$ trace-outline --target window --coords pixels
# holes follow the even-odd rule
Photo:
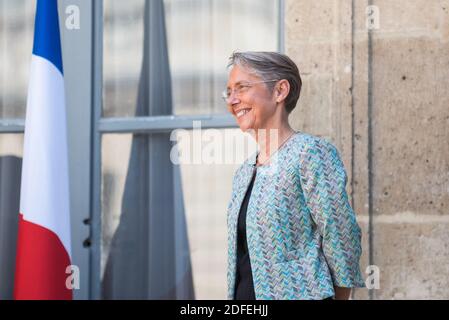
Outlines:
[[[96,102],[103,107],[98,113],[97,159],[101,159],[101,174],[97,191],[101,198],[97,200],[97,220],[101,225],[100,259],[96,262],[101,279],[101,297],[110,299],[119,298],[175,298],[222,299],[226,298],[226,210],[231,191],[232,175],[239,164],[173,164],[169,154],[178,140],[180,147],[193,136],[193,120],[201,120],[202,129],[217,128],[228,136],[241,136],[220,97],[227,80],[226,64],[231,53],[236,50],[278,50],[279,36],[278,25],[280,0],[219,0],[203,1],[199,0],[133,1],[105,0],[103,6],[97,6],[103,15],[103,32],[97,34],[102,45],[103,77],[102,87],[96,89],[102,92],[102,99]],[[176,136],[176,142],[170,140],[172,130],[187,129]]]
[[[25,115],[29,65],[31,55],[35,1],[20,0],[16,1],[0,0],[0,261],[0,278],[2,282],[0,289],[0,299],[12,299],[16,249],[21,171],[23,141],[24,119]],[[22,41],[17,41],[18,37]]]
[[[35,1],[30,1],[22,0],[16,1],[0,0],[0,106],[0,117],[5,118],[25,118],[25,113],[27,89],[29,69],[29,61],[31,56],[34,20]],[[21,38],[21,42],[16,40]]]

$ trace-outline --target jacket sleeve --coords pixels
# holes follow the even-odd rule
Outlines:
[[[323,139],[317,139],[308,143],[300,155],[300,171],[301,183],[308,208],[322,238],[322,248],[334,282],[334,286],[343,287],[364,287],[365,285],[360,271],[359,262],[361,254],[361,229],[357,223],[355,215],[350,205],[346,191],[347,176],[344,167],[337,150],[332,144]]]

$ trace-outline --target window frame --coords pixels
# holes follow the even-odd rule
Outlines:
[[[201,121],[201,129],[216,128],[238,128],[232,115],[226,114],[175,115],[161,116],[135,117],[102,117],[103,73],[103,0],[94,2],[93,9],[93,83],[93,130],[92,136],[93,142],[93,165],[92,185],[91,232],[92,243],[91,252],[91,279],[90,293],[91,299],[101,299],[101,237],[102,225],[101,216],[102,212],[101,203],[101,165],[102,135],[113,133],[144,133],[149,135],[153,133],[169,132],[178,129],[193,129],[193,121]],[[284,52],[284,34],[285,0],[278,0],[277,32],[279,52]]]

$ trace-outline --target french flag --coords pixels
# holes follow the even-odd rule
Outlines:
[[[25,126],[24,149],[21,183],[19,230],[17,248],[14,299],[40,300],[45,299],[72,299],[71,278],[71,249],[67,136],[63,68],[58,17],[57,0],[38,0],[36,12],[34,42],[29,85]]]

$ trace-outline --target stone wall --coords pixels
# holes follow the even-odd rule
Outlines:
[[[338,146],[348,173],[348,191],[363,232],[362,272],[371,264],[380,268],[380,288],[376,290],[358,289],[354,295],[354,299],[449,299],[449,92],[449,1],[445,0],[368,0],[286,0],[286,33],[285,52],[298,64],[303,80],[303,88],[299,104],[291,116],[293,126],[297,129],[328,138]],[[375,11],[366,11],[368,4],[378,9],[377,21]]]

